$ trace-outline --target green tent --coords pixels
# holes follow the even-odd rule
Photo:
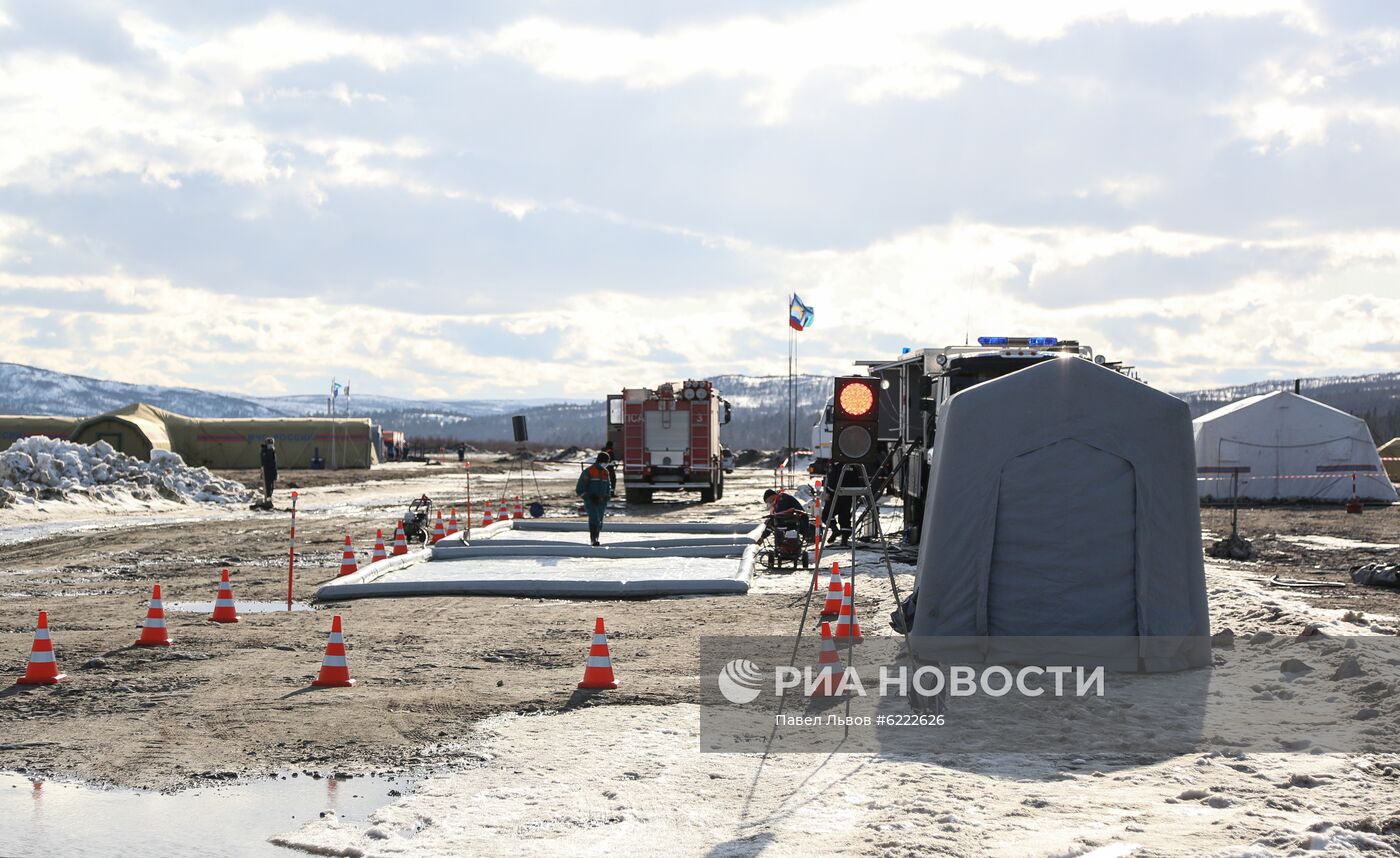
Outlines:
[[[189,418],[143,403],[134,403],[112,412],[80,421],[70,437],[76,442],[90,444],[104,439],[118,451],[146,460],[154,449],[174,451],[189,465],[223,469],[255,469],[260,467],[260,447],[267,437],[274,438],[280,469],[307,469],[318,456],[326,468],[367,468],[378,461],[373,437],[376,431],[368,418],[277,418],[255,419]]]
[[[1378,452],[1389,478],[1393,483],[1400,482],[1400,438],[1394,438],[1377,448]]]
[[[0,449],[8,448],[13,442],[19,439],[35,435],[68,440],[79,421],[78,418],[42,416],[0,416]]]
[[[144,403],[133,403],[118,410],[86,419],[80,422],[71,434],[71,440],[85,445],[105,441],[118,451],[138,459],[149,459],[152,450],[172,450],[168,423],[172,418],[183,419],[174,414]]]

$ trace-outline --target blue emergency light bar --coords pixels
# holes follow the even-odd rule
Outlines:
[[[1016,343],[1022,343],[1029,347],[1052,347],[1058,344],[1058,337],[1030,337],[1023,340],[1016,339]],[[1013,338],[1002,336],[984,336],[978,338],[979,345],[984,347],[1013,345]]]

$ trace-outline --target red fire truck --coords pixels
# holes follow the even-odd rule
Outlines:
[[[625,499],[629,504],[650,503],[655,491],[699,491],[703,502],[713,501],[723,496],[724,479],[720,426],[730,421],[731,407],[708,380],[688,380],[680,384],[665,383],[656,388],[629,388],[607,397],[607,439],[613,442],[625,489]]]

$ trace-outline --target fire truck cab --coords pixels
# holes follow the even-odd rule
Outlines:
[[[620,465],[626,500],[629,504],[650,503],[656,491],[699,491],[701,502],[711,502],[723,496],[724,476],[720,427],[730,421],[731,407],[708,380],[688,380],[679,384],[665,383],[656,388],[628,388],[607,398],[607,439],[612,442]]]

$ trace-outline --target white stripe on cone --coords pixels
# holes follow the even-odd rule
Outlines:
[[[33,662],[40,663],[55,662],[55,657],[53,651],[37,651],[31,653],[30,661]]]
[[[348,667],[347,658],[346,656],[324,656],[323,666],[334,667]]]
[[[610,657],[604,656],[589,656],[586,665],[588,667],[610,667],[611,665]]]

